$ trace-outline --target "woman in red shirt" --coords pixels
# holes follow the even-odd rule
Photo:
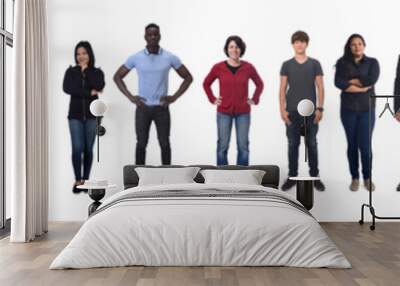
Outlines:
[[[210,102],[217,106],[217,127],[218,131],[217,154],[217,165],[228,165],[227,155],[233,121],[235,121],[237,140],[238,153],[237,158],[237,165],[243,165],[247,166],[249,163],[249,140],[250,114],[251,105],[257,105],[263,89],[263,82],[253,65],[240,59],[245,54],[246,45],[240,37],[236,36],[230,36],[226,41],[224,51],[228,59],[214,65],[204,81],[203,86]],[[248,98],[248,85],[250,78],[254,83],[256,88],[252,98]],[[219,97],[214,96],[211,86],[217,78],[219,81]]]

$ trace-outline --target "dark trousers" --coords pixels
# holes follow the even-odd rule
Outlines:
[[[362,173],[364,179],[369,179],[371,170],[370,168],[369,155],[369,146],[370,142],[369,137],[369,111],[353,111],[342,108],[341,111],[341,120],[345,130],[348,145],[347,154],[349,165],[351,175],[353,179],[359,179],[359,153],[361,153]],[[371,134],[373,129],[375,121],[375,109],[371,113]]]
[[[96,132],[96,119],[78,120],[80,119],[69,119],[69,127],[71,136],[72,148],[72,160],[75,177],[76,181],[84,180],[88,180],[89,178],[91,168],[93,159],[93,145],[95,140]],[[83,162],[83,176],[82,173],[82,160]]]
[[[136,165],[145,165],[146,149],[148,143],[150,127],[153,120],[155,124],[157,132],[158,139],[161,150],[162,165],[171,165],[171,151],[169,138],[170,134],[170,113],[168,107],[158,106],[145,106],[143,107],[137,107],[136,112],[136,122],[135,124],[137,140],[136,149]]]
[[[286,124],[286,132],[288,140],[288,148],[289,170],[289,177],[294,177],[298,175],[298,168],[299,148],[301,141],[301,127],[304,122],[304,118],[296,111],[292,111],[294,112],[289,112],[289,117],[292,124]],[[318,162],[318,158],[317,141],[316,137],[318,130],[318,124],[314,124],[314,115],[306,118],[307,126],[307,140],[308,156],[309,172],[310,176],[319,176]]]

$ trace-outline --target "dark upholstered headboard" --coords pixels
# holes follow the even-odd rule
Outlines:
[[[233,170],[246,170],[251,169],[262,170],[267,171],[262,180],[262,186],[270,187],[278,189],[280,176],[279,171],[279,167],[275,165],[256,165],[246,166],[230,165],[224,166],[202,165],[187,165],[192,166],[199,167],[203,170],[204,169],[210,169]],[[173,167],[187,167],[180,165],[158,166],[145,165],[147,166],[139,165],[125,165],[123,171],[124,189],[135,187],[138,185],[139,178],[135,170],[136,167],[141,167],[156,168],[160,167],[164,168]],[[200,173],[193,179],[198,183],[204,183],[204,179]]]

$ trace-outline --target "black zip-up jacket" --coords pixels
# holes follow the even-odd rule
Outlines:
[[[394,98],[394,111],[396,112],[400,111],[399,108],[400,110],[400,55],[399,57],[397,67],[396,78],[395,80],[394,95],[399,95],[399,96]]]
[[[336,87],[342,90],[341,95],[341,108],[353,111],[369,111],[369,101],[370,95],[375,95],[375,91],[374,86],[379,78],[380,70],[378,61],[375,58],[364,56],[358,64],[354,62],[347,62],[343,59],[339,59],[336,65],[335,82]],[[363,86],[371,86],[373,87],[366,92],[360,93],[350,93],[345,91],[350,85],[349,80],[353,79],[356,78],[360,80]],[[372,108],[375,108],[375,100],[372,100]]]
[[[88,67],[82,73],[80,66],[78,65],[72,67],[71,65],[66,71],[63,83],[63,91],[71,96],[68,115],[68,119],[76,119],[83,120],[96,118],[91,113],[89,108],[92,101],[98,99],[98,96],[91,96],[91,90],[102,91],[105,85],[104,74],[101,69],[93,67]]]

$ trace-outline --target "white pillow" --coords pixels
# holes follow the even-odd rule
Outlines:
[[[266,172],[261,170],[203,170],[200,172],[205,179],[205,183],[231,183],[242,184],[257,185],[261,185],[264,176]]]
[[[154,185],[177,184],[191,183],[195,183],[194,179],[198,173],[200,169],[199,167],[192,167],[170,168],[154,168],[138,167],[134,169],[138,175],[139,179],[138,186]]]

